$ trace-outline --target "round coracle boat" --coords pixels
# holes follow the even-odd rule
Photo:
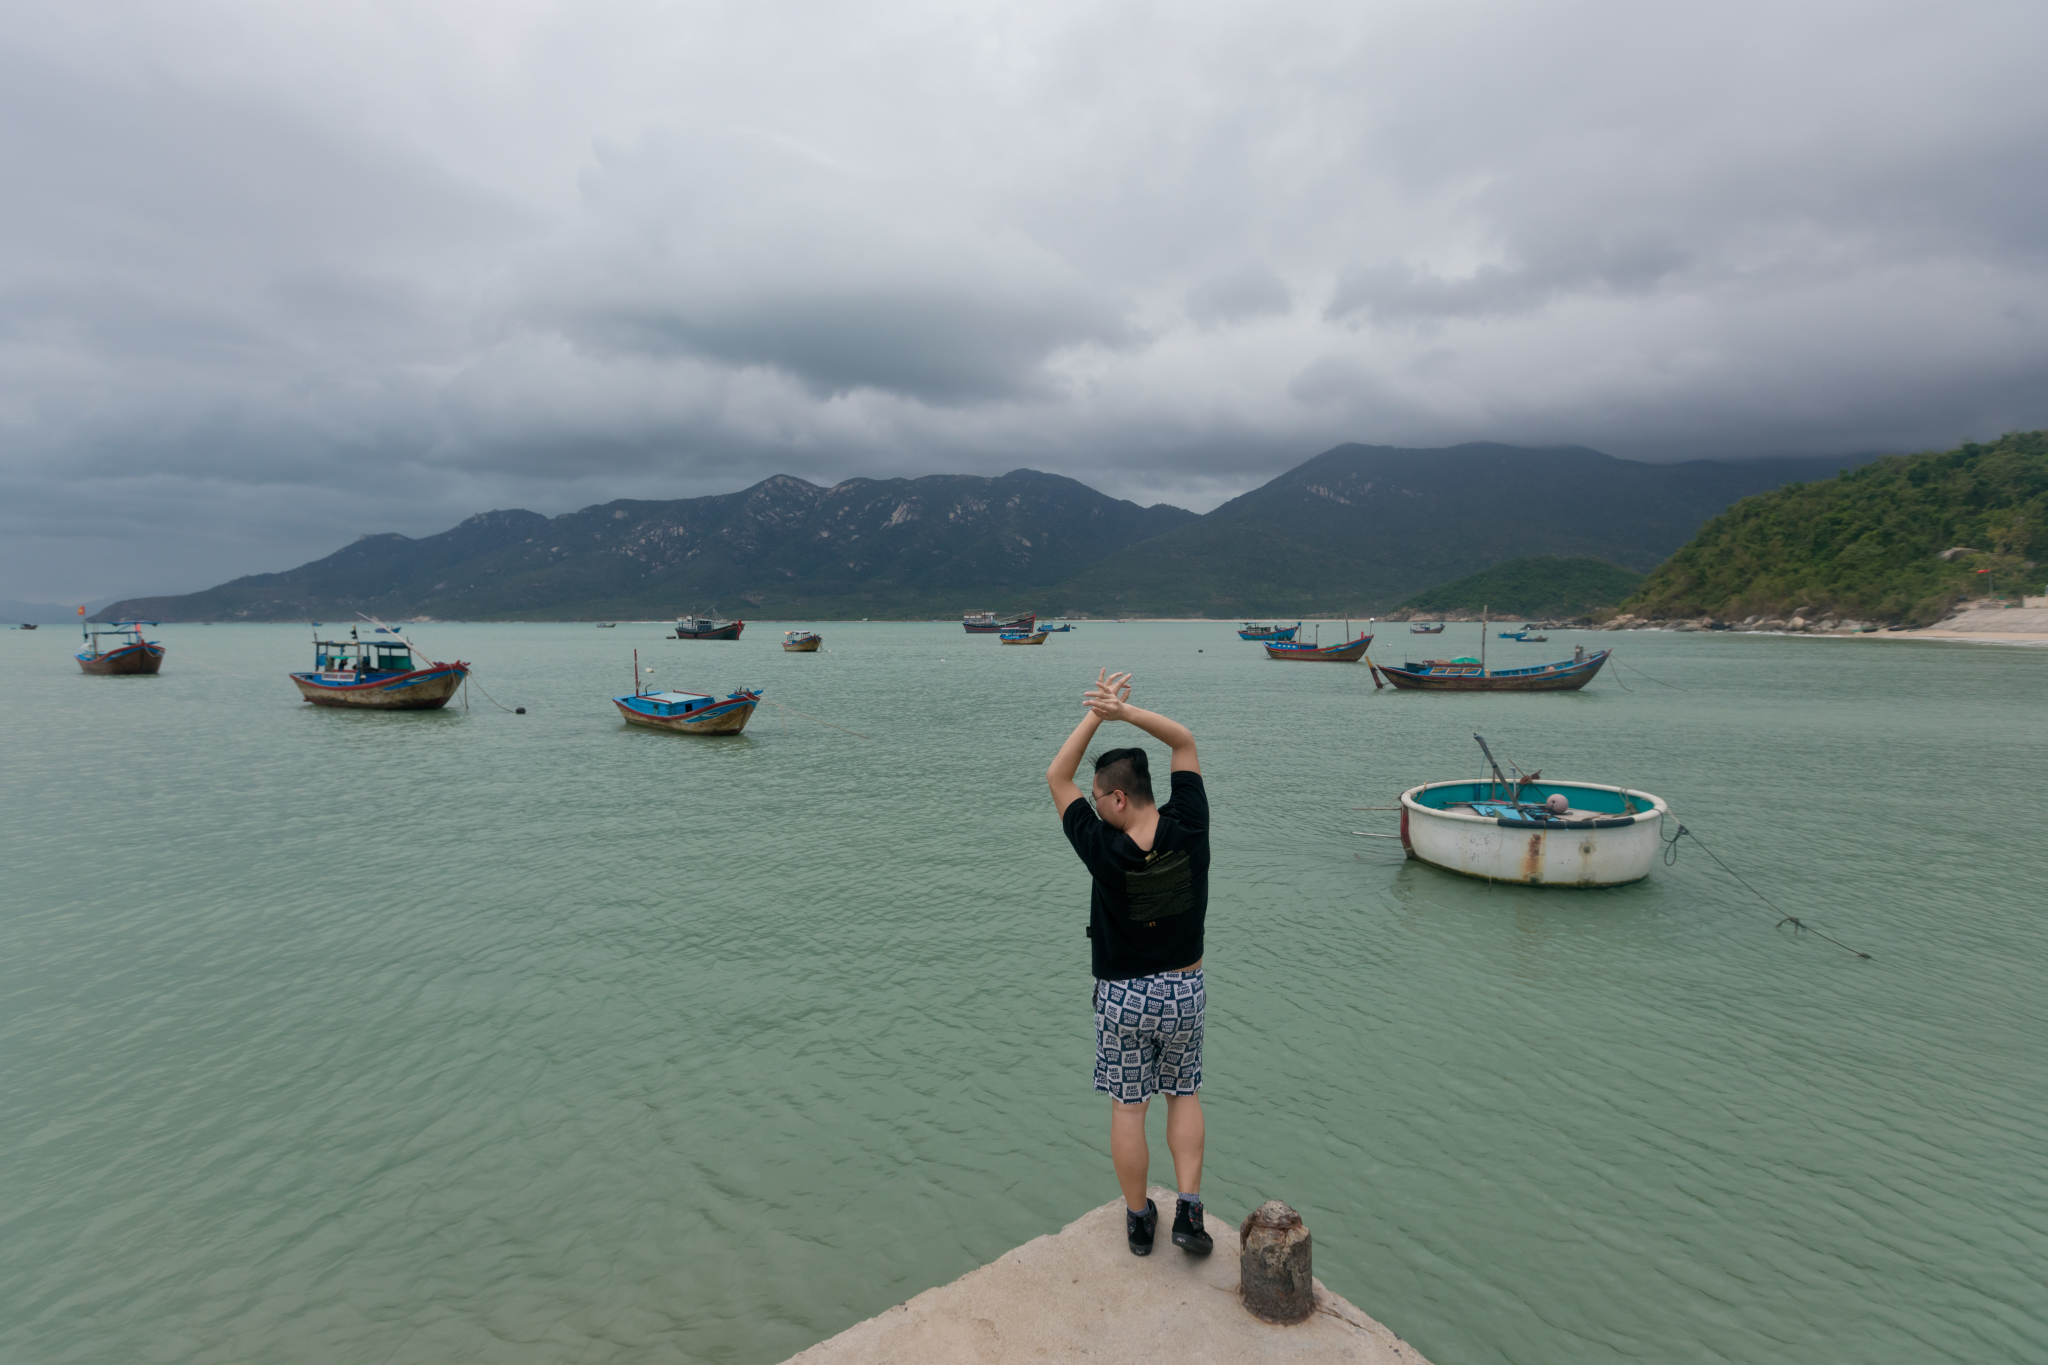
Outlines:
[[[1495,881],[1564,886],[1608,886],[1637,881],[1649,874],[1661,848],[1661,826],[1669,806],[1653,794],[1614,786],[1542,780],[1520,783],[1484,779],[1424,784],[1401,795],[1401,839],[1408,856],[1449,871]]]

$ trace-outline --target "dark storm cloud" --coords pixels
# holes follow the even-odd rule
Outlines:
[[[366,530],[433,531],[485,506],[562,510],[615,496],[678,496],[734,488],[778,470],[813,478],[1047,467],[1123,495],[1208,506],[1336,441],[1582,443],[1637,457],[1922,448],[2048,422],[2048,99],[2031,68],[2048,26],[2034,6],[1469,4],[1043,5],[605,4],[366,3],[327,11],[218,0],[176,8],[90,0],[0,19],[0,595],[28,599],[184,588],[305,559]]]

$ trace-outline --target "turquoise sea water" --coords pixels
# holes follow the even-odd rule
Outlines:
[[[1432,696],[1375,691],[1364,667],[1270,663],[1221,624],[1095,624],[1024,650],[939,625],[823,624],[827,653],[785,656],[761,626],[737,644],[660,642],[655,626],[424,626],[416,635],[433,656],[468,658],[511,716],[472,693],[468,712],[360,716],[305,707],[283,675],[310,657],[303,627],[169,627],[160,678],[84,678],[63,630],[0,634],[0,1357],[10,1362],[772,1362],[1112,1199],[1105,1102],[1090,1091],[1085,875],[1063,842],[1041,776],[1099,665],[1134,669],[1138,699],[1195,728],[1217,819],[1208,966],[1209,1198],[1225,1214],[1284,1197],[1309,1221],[1320,1276],[1445,1365],[1611,1362],[1980,1362],[2048,1359],[2048,978],[2046,650],[1760,637],[1619,636],[1624,671],[1571,696]],[[1490,887],[1401,861],[1384,812],[1404,785],[1478,773],[1475,729],[1525,768],[1652,790],[1775,902],[1873,956],[1866,962],[1786,927],[1693,847],[1635,887],[1593,892]],[[866,741],[766,708],[736,741],[629,730],[611,709],[637,645],[664,686],[755,686]],[[1563,631],[1547,646],[1489,643],[1510,664],[1570,653]],[[1474,627],[1454,627],[1428,654],[1476,650]]]

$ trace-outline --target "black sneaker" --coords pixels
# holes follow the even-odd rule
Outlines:
[[[1146,1256],[1152,1252],[1158,1218],[1156,1205],[1148,1197],[1144,1214],[1134,1213],[1126,1207],[1127,1234],[1130,1251],[1135,1255]]]
[[[1192,1255],[1207,1256],[1213,1249],[1213,1239],[1203,1228],[1203,1206],[1200,1201],[1178,1200],[1172,1228],[1172,1242]]]

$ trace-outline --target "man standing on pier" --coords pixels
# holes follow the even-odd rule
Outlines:
[[[1185,725],[1129,704],[1130,674],[1102,672],[1083,698],[1088,710],[1045,774],[1067,837],[1093,878],[1090,919],[1097,1047],[1093,1085],[1111,1097],[1111,1155],[1126,1205],[1128,1243],[1134,1255],[1151,1253],[1159,1213],[1147,1194],[1149,1154],[1145,1125],[1150,1097],[1165,1094],[1168,1138],[1179,1194],[1171,1233],[1174,1244],[1194,1255],[1208,1255],[1214,1243],[1204,1229],[1200,1192],[1205,1126],[1199,1100],[1205,992],[1201,958],[1209,872],[1208,809],[1194,738]],[[1156,804],[1144,748],[1114,748],[1097,757],[1092,786],[1093,810],[1074,782],[1082,757],[1100,725],[1115,720],[1134,725],[1171,749],[1169,801]]]

